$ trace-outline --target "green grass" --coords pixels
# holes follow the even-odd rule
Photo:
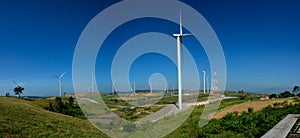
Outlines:
[[[10,97],[0,97],[0,138],[3,137],[108,137],[97,129],[87,120],[52,112],[45,110],[49,105],[54,99],[21,99]],[[102,97],[109,107],[117,109],[115,112],[121,116],[131,121],[136,121],[137,119],[156,111],[163,107],[158,106],[148,107],[140,107],[132,109],[128,108],[120,108],[120,106],[129,105],[124,101],[116,101],[111,99],[118,98],[118,96],[104,95]],[[201,130],[198,125],[199,119],[204,108],[204,106],[197,106],[192,112],[192,113],[182,125],[166,137],[198,137]],[[247,95],[246,100],[234,99],[223,100],[218,110],[231,106],[242,103],[250,99],[255,95]],[[160,99],[158,104],[168,104],[177,102],[177,97],[167,95]],[[239,136],[229,132],[227,133],[217,134],[221,137],[224,136],[228,137]],[[198,101],[202,101],[207,99],[207,95],[199,95]],[[233,95],[238,96],[245,95],[245,94],[230,93]],[[95,98],[95,95],[88,95],[90,99]],[[209,124],[216,121],[214,118]],[[176,122],[171,120],[169,123]],[[156,130],[161,128],[152,128]]]
[[[77,118],[69,116],[48,111],[42,108],[47,105],[47,99],[38,99],[32,100],[20,99],[9,97],[0,97],[0,137],[107,137],[97,129],[87,120]]]

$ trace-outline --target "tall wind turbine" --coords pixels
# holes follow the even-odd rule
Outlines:
[[[177,38],[177,60],[178,76],[178,106],[180,111],[182,108],[182,91],[181,74],[181,52],[182,38],[186,36],[190,36],[193,34],[183,34],[182,22],[181,15],[181,10],[180,13],[180,32],[181,33],[172,35]]]
[[[54,77],[58,79],[58,83],[60,92],[60,96],[62,96],[62,81],[61,80],[63,76],[64,76],[66,72],[63,72],[62,74],[58,76],[59,75],[53,75]]]
[[[203,70],[203,81],[204,85],[203,83],[204,91],[204,95],[206,92],[206,88],[205,90],[206,84],[205,85],[206,80],[206,72],[207,71]]]

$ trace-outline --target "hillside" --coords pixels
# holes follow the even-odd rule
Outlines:
[[[69,116],[48,111],[41,107],[48,103],[44,100],[28,100],[6,97],[0,97],[0,137],[106,137],[87,120],[77,118]]]

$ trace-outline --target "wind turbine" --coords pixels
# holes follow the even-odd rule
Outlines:
[[[91,92],[94,92],[94,85],[95,79],[94,72],[92,72],[92,81]]]
[[[206,89],[205,91],[206,83],[205,85],[206,79],[206,72],[207,71],[203,70],[203,78],[204,82],[203,80],[204,85],[203,83],[204,89],[204,95],[205,93]]]
[[[111,86],[112,95],[116,95],[115,94],[114,82],[112,80],[112,88]]]
[[[166,93],[170,93],[168,91],[168,86],[166,86]]]
[[[206,79],[207,87],[206,88],[209,94],[210,92],[209,81],[209,77],[207,75]]]
[[[181,52],[182,38],[186,36],[190,36],[193,34],[183,34],[182,22],[181,15],[181,10],[180,13],[180,33],[178,34],[173,34],[173,36],[177,38],[177,60],[178,76],[178,106],[180,111],[182,108],[182,91],[181,74]]]
[[[62,96],[62,81],[61,80],[63,76],[64,76],[66,72],[63,72],[62,74],[58,76],[59,75],[53,75],[56,79],[57,77],[59,84],[58,82],[60,92],[60,96]]]
[[[137,94],[136,93],[136,90],[135,81],[133,83],[133,95]]]
[[[151,94],[153,92],[152,85],[151,81],[149,81],[150,91]]]
[[[170,95],[174,94],[174,86],[173,84],[172,90],[172,94]]]

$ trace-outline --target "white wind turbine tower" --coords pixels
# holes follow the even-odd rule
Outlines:
[[[204,95],[206,92],[206,87],[205,89],[206,85],[205,83],[206,81],[206,72],[207,71],[203,70],[203,81],[204,85],[203,83],[204,91]]]
[[[209,81],[209,77],[207,75],[206,80],[207,87],[206,88],[208,93],[210,93]]]
[[[112,80],[112,88],[111,86],[112,95],[115,95],[114,82]]]
[[[62,96],[62,81],[61,80],[63,76],[64,76],[66,72],[64,72],[60,75],[59,76],[55,75],[53,75],[56,79],[57,77],[59,84],[58,82],[60,92],[60,96]]]
[[[92,72],[92,79],[91,92],[94,92],[94,85],[95,79],[94,72]]]
[[[149,82],[150,88],[150,93],[154,92],[153,91],[152,88],[152,84],[153,83]]]
[[[174,94],[174,86],[173,84],[172,90],[172,94],[170,95]]]
[[[180,111],[182,108],[182,91],[181,74],[181,52],[182,38],[186,36],[190,36],[193,34],[183,34],[182,22],[181,15],[181,10],[180,13],[180,34],[175,34],[172,36],[177,37],[177,60],[178,76],[178,106]]]
[[[170,93],[168,91],[168,84],[166,87],[166,93]]]
[[[133,86],[133,88],[134,86],[133,91],[134,96],[136,93],[135,82],[134,80]]]

